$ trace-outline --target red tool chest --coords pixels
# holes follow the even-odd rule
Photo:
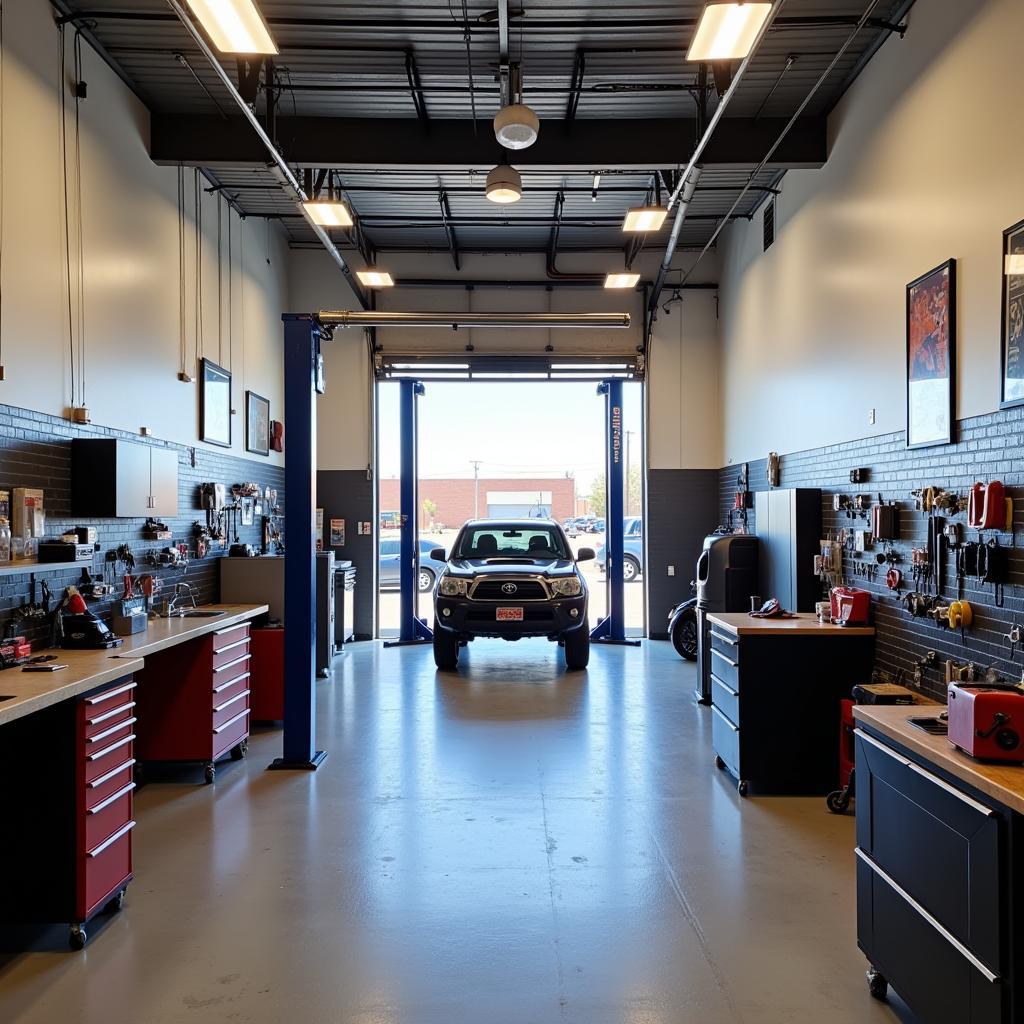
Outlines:
[[[245,756],[249,736],[251,660],[249,626],[247,622],[221,629],[207,635],[147,656],[138,691],[139,717],[137,756],[141,763],[159,761],[196,761],[204,763],[207,783],[214,780],[217,760],[229,752],[234,760]]]
[[[4,838],[0,846],[0,871],[10,880],[0,904],[2,920],[70,923],[70,946],[79,950],[86,944],[86,924],[102,910],[119,910],[132,875],[133,781],[137,686],[130,676],[0,727],[0,775],[11,783],[0,789],[0,809]]]
[[[255,628],[251,634],[251,708],[253,720],[261,722],[284,720],[284,629],[275,627]]]

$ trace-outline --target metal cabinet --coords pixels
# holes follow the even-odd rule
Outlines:
[[[764,598],[777,597],[786,609],[793,611],[813,611],[815,602],[820,597],[821,585],[813,570],[814,555],[818,552],[821,530],[821,490],[813,488],[802,488],[758,492],[755,496],[755,526],[762,543],[760,561],[761,594]]]
[[[1016,884],[1020,829],[1019,816],[939,772],[930,764],[861,727],[856,730],[857,807],[857,902],[858,944],[873,966],[869,976],[873,993],[882,996],[889,982],[923,1024],[994,1024],[1022,1019],[1017,990],[1016,950],[1021,919]]]
[[[178,513],[178,456],[175,450],[116,439],[72,439],[72,468],[71,493],[72,515],[102,518],[175,517]]]

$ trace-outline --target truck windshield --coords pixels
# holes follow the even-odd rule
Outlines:
[[[570,559],[570,555],[560,532],[555,527],[546,525],[526,526],[499,523],[468,527],[462,530],[455,553],[456,558],[517,557]]]

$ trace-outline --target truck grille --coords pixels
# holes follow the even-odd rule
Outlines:
[[[546,600],[548,596],[546,590],[542,584],[536,580],[508,579],[481,580],[472,588],[470,596],[473,600],[490,601],[498,601],[509,603],[524,601]],[[516,589],[514,593],[506,593],[502,588],[510,584],[514,585]]]

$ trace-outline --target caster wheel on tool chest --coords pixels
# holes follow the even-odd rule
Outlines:
[[[84,928],[81,924],[71,924],[69,931],[69,945],[73,950],[78,951],[84,949],[87,941],[87,934]]]
[[[212,763],[208,763],[205,768],[205,780],[207,784],[211,784],[215,781],[216,773],[216,766]]]
[[[873,967],[866,972],[866,976],[870,993],[873,998],[882,1001],[886,1000],[888,988],[888,981]]]
[[[726,765],[724,761],[720,756],[716,755],[715,758],[715,765],[717,769],[722,770],[726,769]]]
[[[737,785],[737,792],[742,797],[747,797],[749,790],[749,786],[747,780],[740,780]]]
[[[126,896],[126,889],[116,894],[104,907],[104,911],[109,914],[114,914],[120,912],[123,908]]]
[[[838,790],[829,793],[826,799],[827,808],[831,813],[838,814],[844,814],[847,810],[849,806],[849,797],[845,795],[845,790]]]
[[[233,760],[238,761],[242,759],[246,756],[248,749],[248,741],[244,740],[230,749],[230,755]]]

